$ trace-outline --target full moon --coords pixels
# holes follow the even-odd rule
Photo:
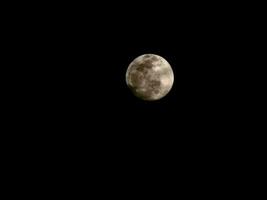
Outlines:
[[[152,54],[145,54],[136,58],[132,61],[128,67],[126,74],[126,81],[127,85],[135,96],[141,99],[149,101],[159,100],[168,94],[172,87],[174,80],[174,76],[173,71],[169,63],[162,57],[158,55]]]

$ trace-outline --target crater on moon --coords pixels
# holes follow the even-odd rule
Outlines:
[[[167,95],[171,89],[174,81],[174,77],[172,69],[169,63],[162,57],[158,55],[152,54],[145,54],[136,58],[132,61],[128,67],[126,74],[126,82],[128,86],[134,95],[144,100],[152,101],[160,99]]]

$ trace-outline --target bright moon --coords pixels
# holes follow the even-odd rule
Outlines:
[[[132,61],[128,67],[126,74],[126,82],[128,86],[134,95],[141,99],[151,101],[160,99],[167,95],[171,89],[174,81],[174,76],[173,71],[170,65],[163,57],[153,54],[145,54],[136,58]]]

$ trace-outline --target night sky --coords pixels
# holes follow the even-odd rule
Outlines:
[[[38,18],[29,17],[32,21],[28,26],[25,22],[20,29],[25,35],[18,51],[25,52],[20,61],[27,62],[28,70],[22,70],[31,78],[25,79],[29,87],[20,86],[23,92],[19,97],[24,99],[20,104],[24,110],[17,118],[26,119],[31,131],[39,134],[29,134],[28,141],[42,151],[42,155],[62,166],[69,162],[74,166],[73,162],[84,171],[93,166],[96,171],[100,170],[102,174],[114,177],[115,172],[120,174],[123,170],[127,175],[132,168],[143,170],[153,178],[152,168],[156,166],[181,172],[184,179],[190,175],[204,178],[203,174],[235,162],[242,157],[239,150],[249,136],[241,131],[247,119],[246,99],[250,98],[246,92],[249,87],[248,79],[249,59],[247,52],[248,45],[243,34],[243,26],[248,22],[237,17],[235,8],[226,10],[219,6],[210,9],[204,5],[179,5],[178,7],[153,4],[149,6],[132,5],[127,3],[124,10],[105,12],[99,7],[95,9],[88,6],[80,6],[67,5],[68,9],[54,6]],[[158,54],[169,62],[174,72],[174,84],[167,96],[157,101],[147,102],[135,97],[127,87],[125,77],[127,67],[134,58],[146,53]],[[89,9],[99,10],[96,15]],[[131,176],[139,176],[133,172]],[[41,157],[39,152],[37,157]]]
[[[215,144],[209,139],[215,137],[217,142],[225,140],[219,140],[222,132],[228,132],[229,128],[234,121],[235,115],[240,114],[240,103],[237,97],[242,91],[236,78],[241,73],[238,61],[242,56],[242,49],[245,45],[233,17],[222,17],[221,10],[200,10],[196,7],[186,6],[178,12],[167,12],[161,15],[149,12],[144,8],[138,8],[139,15],[134,15],[134,8],[127,11],[122,10],[114,16],[111,12],[105,17],[99,17],[85,10],[69,12],[55,9],[51,19],[38,19],[38,24],[45,24],[45,26],[37,26],[35,32],[36,42],[33,47],[43,46],[42,52],[36,52],[35,60],[39,64],[37,80],[44,80],[41,86],[45,92],[40,94],[46,119],[53,122],[48,124],[64,132],[75,132],[82,135],[76,138],[76,134],[68,133],[77,140],[81,137],[83,141],[93,136],[99,141],[105,140],[120,144],[135,144],[141,142],[149,145],[152,140],[167,147],[169,143],[181,142],[185,144],[190,144],[191,148],[199,148],[199,141],[203,144]],[[134,97],[126,85],[125,74],[129,63],[136,57],[146,53],[157,54],[165,58],[172,66],[174,73],[174,86],[167,96],[157,102],[146,102]]]

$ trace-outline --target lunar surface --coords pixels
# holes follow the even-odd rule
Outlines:
[[[126,74],[126,82],[128,86],[132,92],[135,96],[144,100],[151,101],[158,100],[162,98],[168,94],[172,87],[174,80],[174,76],[173,71],[170,65],[163,57],[153,54],[145,54],[138,57],[132,61],[128,67]]]

